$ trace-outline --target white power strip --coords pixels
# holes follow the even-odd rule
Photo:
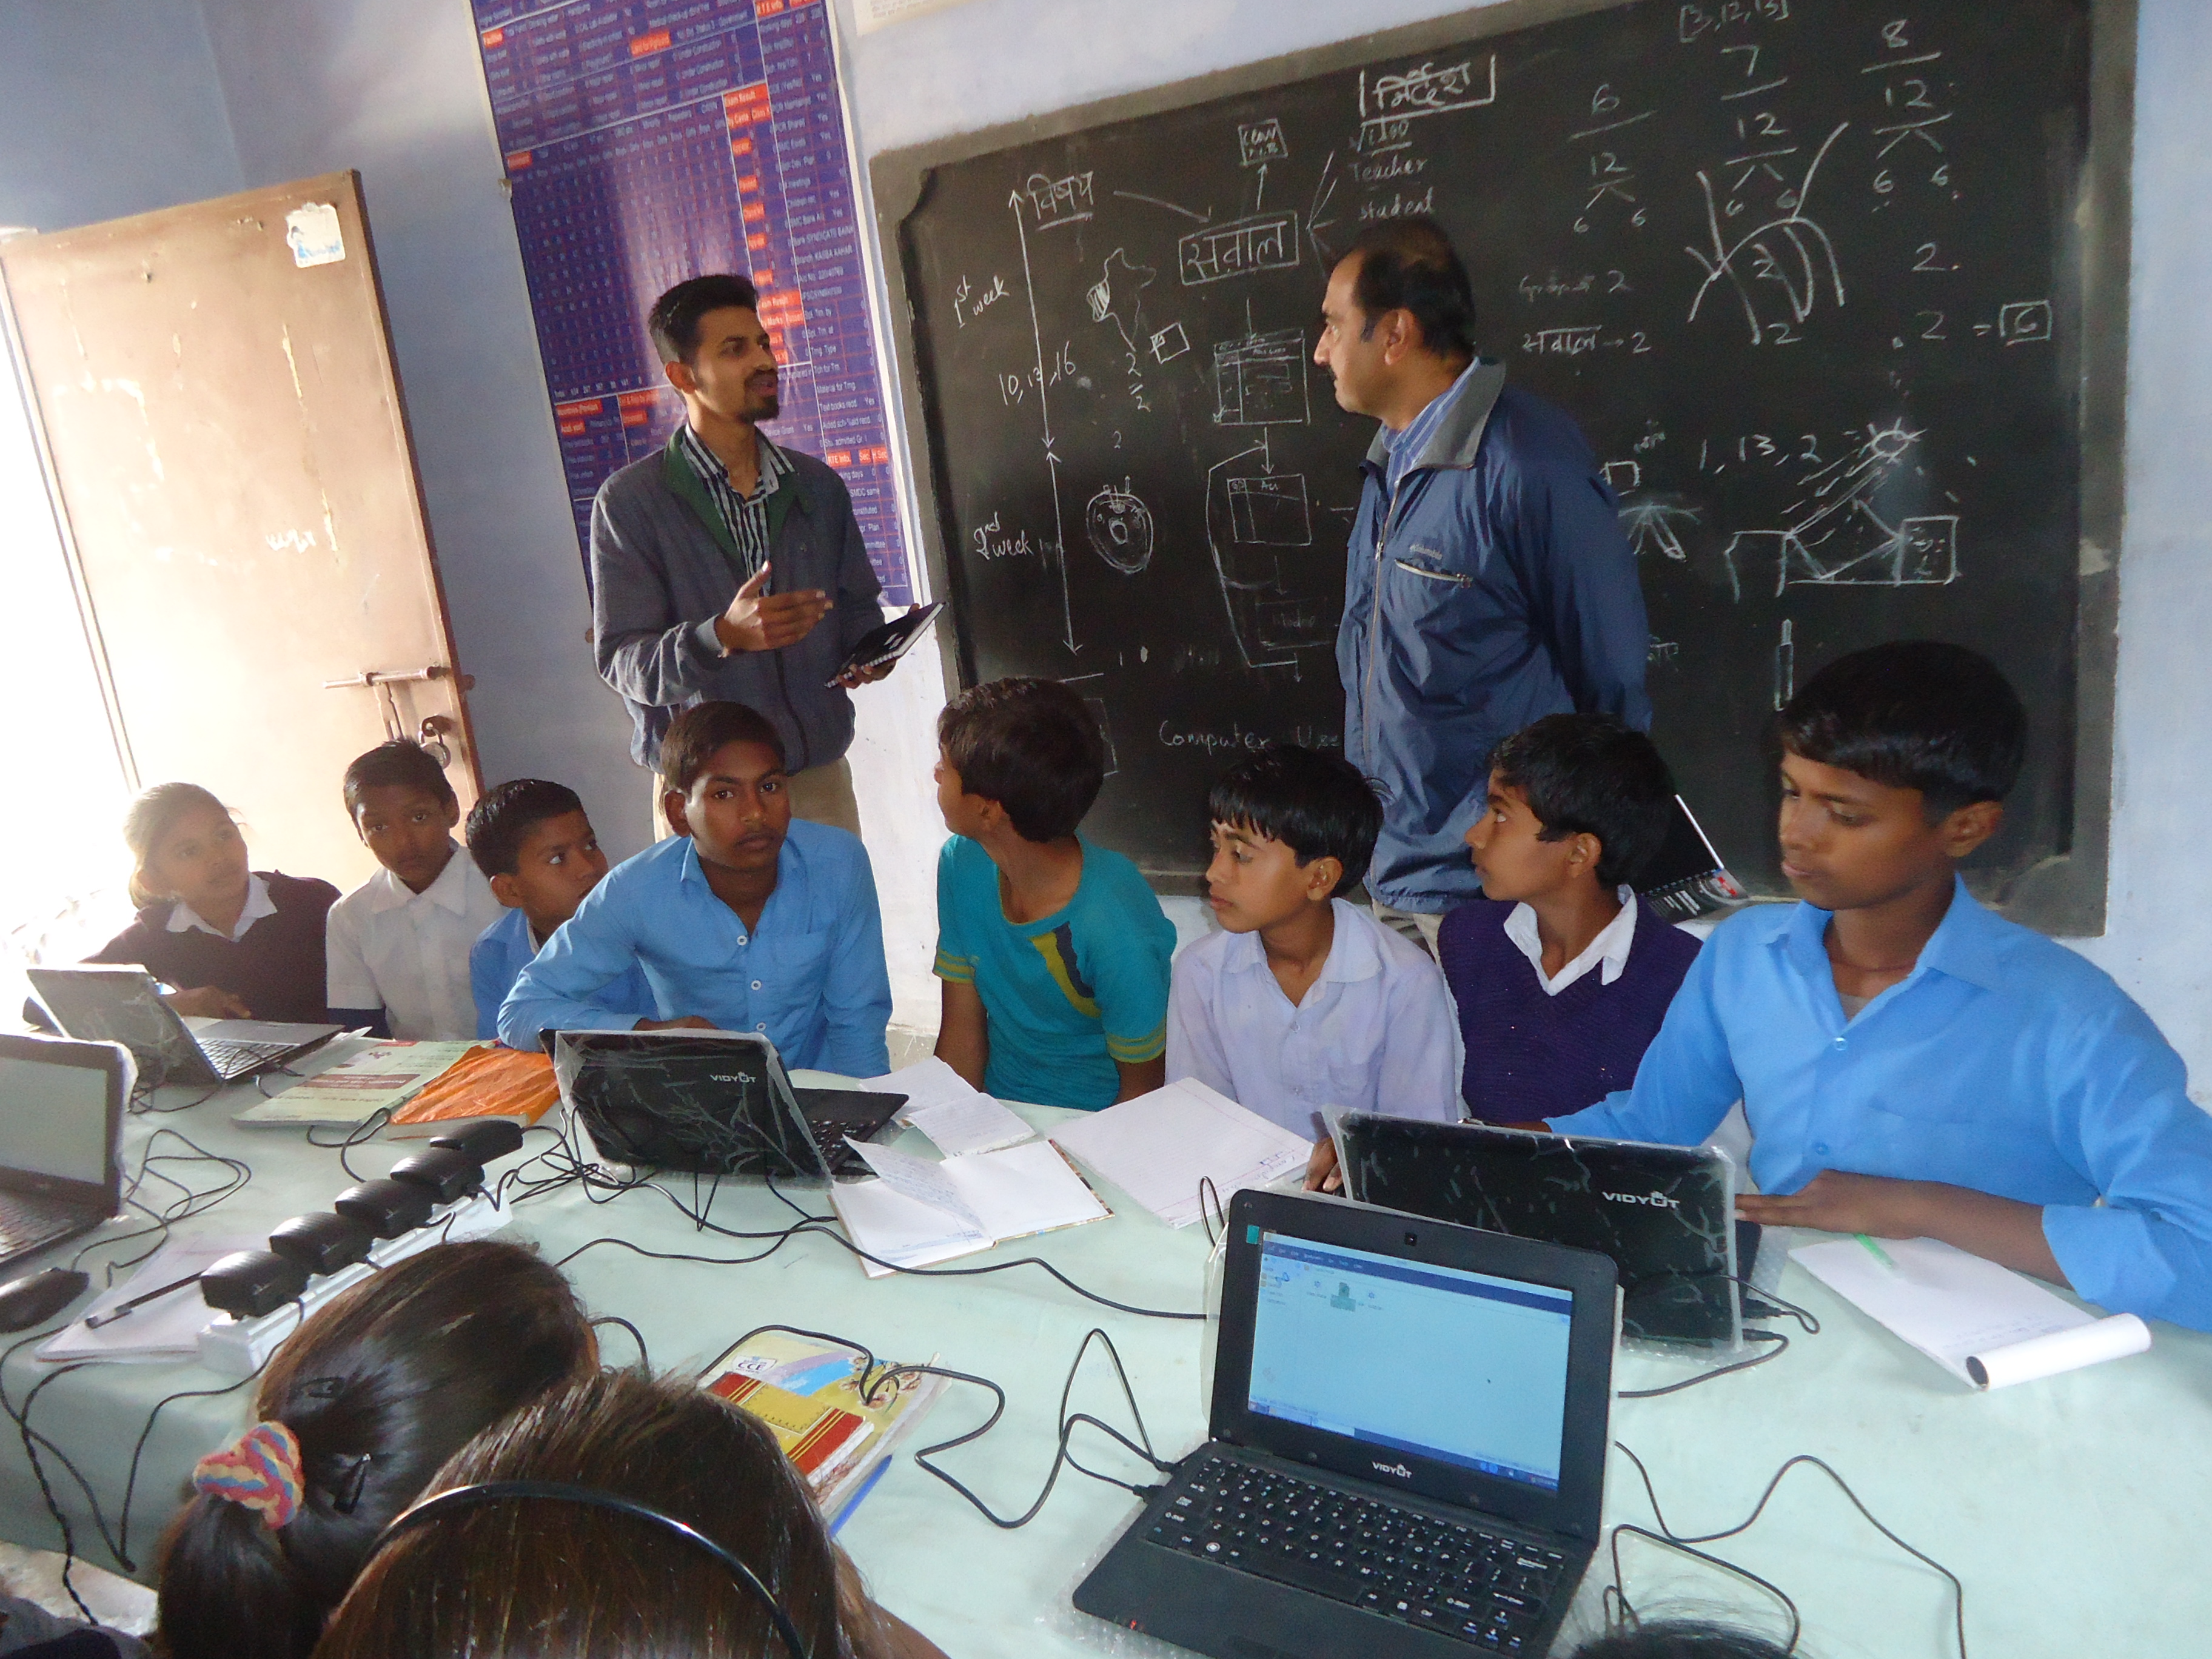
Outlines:
[[[222,1376],[241,1380],[253,1375],[307,1317],[335,1296],[386,1267],[436,1244],[487,1237],[503,1230],[511,1220],[511,1211],[483,1191],[438,1211],[422,1226],[373,1246],[366,1260],[331,1274],[313,1278],[301,1297],[268,1315],[247,1320],[221,1313],[198,1336],[199,1361]]]

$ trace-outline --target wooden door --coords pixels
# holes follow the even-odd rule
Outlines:
[[[214,790],[246,819],[256,864],[354,885],[374,869],[344,813],[340,778],[350,758],[392,735],[428,738],[443,745],[465,810],[480,787],[467,712],[416,470],[356,174],[342,173],[0,245],[0,262],[134,782],[186,779]],[[38,713],[55,742],[86,741],[97,713],[58,709]]]

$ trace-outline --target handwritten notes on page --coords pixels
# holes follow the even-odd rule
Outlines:
[[[2149,1328],[2132,1314],[2099,1319],[2020,1273],[1929,1238],[1884,1242],[1887,1266],[1856,1239],[1847,1238],[1799,1248],[1791,1255],[1814,1276],[1960,1379],[1979,1389],[2005,1386],[2148,1349]]]
[[[1258,1115],[1194,1079],[1184,1079],[1056,1129],[1051,1139],[1072,1157],[1172,1227],[1188,1226],[1200,1218],[1200,1182],[1209,1179],[1224,1206],[1238,1189],[1266,1186],[1303,1170],[1312,1149],[1308,1140]]]

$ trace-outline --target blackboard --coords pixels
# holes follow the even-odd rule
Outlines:
[[[1272,740],[1340,743],[1342,702],[1333,652],[1359,459],[1376,428],[1341,411],[1310,356],[1327,270],[1365,221],[1433,212],[1470,265],[1481,352],[1578,420],[1620,495],[1650,615],[1655,735],[1724,856],[1755,893],[1784,891],[1771,843],[1776,787],[1762,737],[1779,696],[1840,652],[1897,636],[1954,639],[1994,656],[2029,703],[2033,754],[2002,835],[1981,856],[1980,885],[2001,896],[2045,880],[2044,923],[2077,927],[2101,917],[2112,506],[2124,213],[2113,214],[2112,46],[2087,1],[1645,0],[1594,9],[1498,7],[1289,64],[1211,98],[1165,93],[1151,112],[1036,125],[1019,141],[877,170],[896,229],[914,399],[926,440],[928,515],[961,681],[1037,673],[1076,684],[1107,724],[1115,769],[1087,830],[1170,884],[1203,866],[1206,782],[1235,756]]]

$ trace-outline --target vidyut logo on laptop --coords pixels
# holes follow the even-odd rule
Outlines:
[[[1601,1194],[1609,1201],[1655,1207],[1679,1208],[1680,1200],[1656,1192],[1643,1194],[1607,1191]]]
[[[1411,1480],[1413,1472],[1407,1467],[1402,1464],[1389,1464],[1376,1461],[1371,1462],[1370,1466],[1376,1472],[1405,1480]]]

